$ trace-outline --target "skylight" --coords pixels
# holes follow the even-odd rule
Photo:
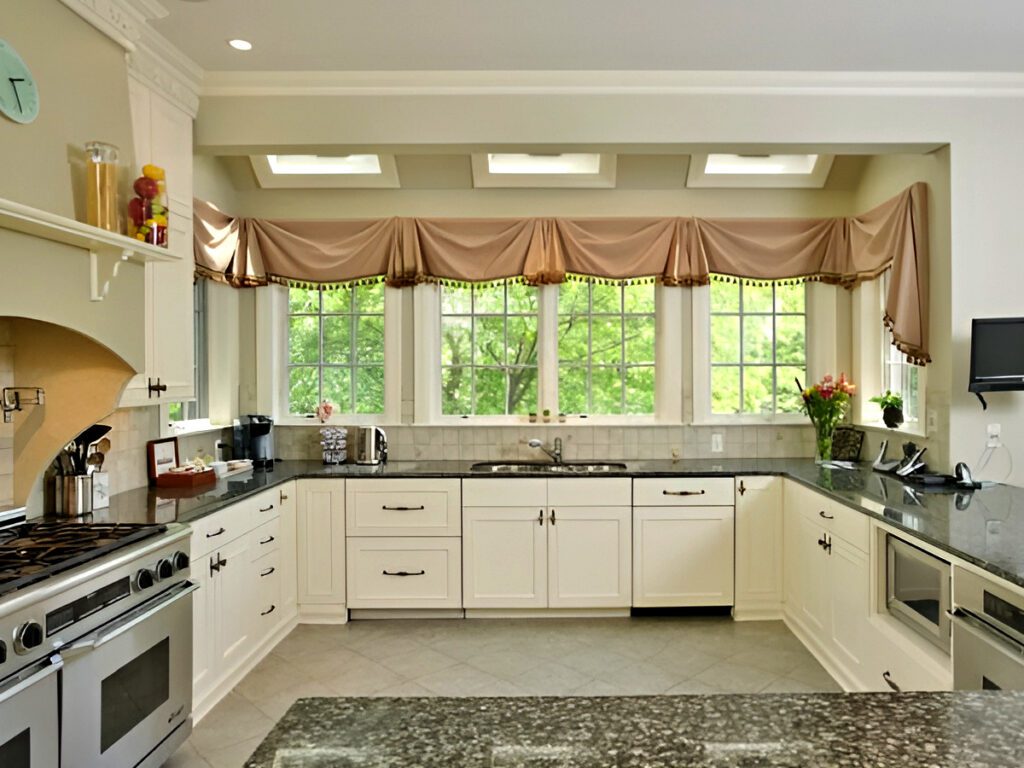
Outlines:
[[[819,156],[815,154],[777,154],[755,155],[725,154],[708,154],[705,166],[705,174],[774,175],[810,175],[815,169]]]
[[[601,155],[596,153],[532,154],[510,154],[488,153],[487,158],[489,174],[498,174],[597,175],[601,170]]]
[[[380,175],[382,171],[379,155],[374,154],[355,154],[344,156],[292,155],[266,155],[272,173],[276,175]]]

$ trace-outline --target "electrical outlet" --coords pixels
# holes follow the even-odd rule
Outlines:
[[[719,453],[723,452],[723,437],[721,433],[712,433],[711,438],[711,451],[714,453]]]
[[[938,417],[936,409],[927,409],[927,415],[926,426],[929,434],[932,434],[937,431],[937,419]]]
[[[996,448],[1001,446],[1001,425],[998,423],[992,423],[987,426],[987,447]]]

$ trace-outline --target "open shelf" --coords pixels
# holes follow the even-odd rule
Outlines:
[[[139,241],[121,234],[107,231],[81,222],[8,200],[0,198],[0,227],[62,244],[78,247],[88,252],[90,257],[90,298],[94,301],[101,301],[108,293],[112,281],[117,275],[120,267],[125,261],[139,264],[180,261],[180,257],[167,249]]]

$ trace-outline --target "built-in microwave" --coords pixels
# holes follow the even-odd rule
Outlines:
[[[891,534],[886,535],[886,607],[889,614],[948,654],[950,650],[951,634],[950,614],[951,604],[951,567],[949,563]]]

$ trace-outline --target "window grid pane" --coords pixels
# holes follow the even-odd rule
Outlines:
[[[590,283],[567,283],[560,286],[558,334],[559,376],[559,403],[562,411],[605,415],[648,414],[654,413],[654,337],[655,319],[654,290],[652,285],[605,285]]]
[[[441,316],[442,338],[441,381],[443,414],[459,416],[524,414],[537,408],[537,288],[515,284],[442,288]]]
[[[712,282],[710,303],[711,365],[711,414],[753,414],[770,415],[799,412],[800,404],[794,379],[806,380],[806,319],[805,286],[754,285]]]
[[[902,396],[904,422],[910,424],[919,422],[920,417],[919,408],[919,372],[918,367],[908,362],[906,355],[893,346],[891,332],[883,323],[882,330],[882,343],[883,371],[882,392],[887,390]],[[881,309],[884,314],[891,274],[891,269],[883,273],[881,285]]]
[[[329,291],[314,289],[289,288],[289,412],[294,415],[310,415],[324,399],[334,404],[340,413],[383,413],[383,284],[367,286],[356,286]]]

